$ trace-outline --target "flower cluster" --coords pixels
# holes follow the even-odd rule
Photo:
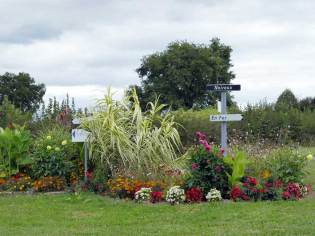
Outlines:
[[[203,198],[203,194],[202,192],[199,188],[193,187],[188,189],[187,188],[185,195],[187,203],[188,202],[201,202],[202,198]]]
[[[164,189],[166,185],[166,184],[161,181],[141,181],[136,179],[125,177],[120,176],[117,178],[109,179],[107,182],[110,191],[113,196],[117,196],[120,198],[130,198],[134,199],[135,193],[143,187],[152,189],[152,191],[160,191]]]
[[[302,195],[302,193],[299,184],[295,183],[289,183],[286,187],[282,194],[282,198],[285,200],[297,200],[301,199]]]
[[[185,193],[184,189],[180,188],[180,186],[172,186],[167,192],[166,197],[166,201],[173,205],[173,204],[177,204],[181,203],[185,201]]]
[[[135,193],[135,200],[139,202],[149,201],[150,200],[152,191],[151,188],[148,188],[142,187],[140,190]]]
[[[206,196],[206,199],[211,202],[217,201],[221,201],[222,199],[222,197],[220,191],[218,191],[218,190],[214,188],[215,189],[211,189]]]
[[[65,183],[60,177],[56,176],[52,177],[53,176],[49,176],[47,177],[42,177],[41,179],[37,180],[34,181],[33,187],[34,191],[39,192],[58,191],[60,191],[64,189],[65,185]]]
[[[26,175],[18,173],[18,174],[15,175],[10,177],[7,181],[3,181],[4,187],[6,190],[13,191],[23,192],[31,190],[33,186],[33,183],[30,177]]]
[[[163,193],[160,191],[155,191],[151,192],[151,202],[153,203],[162,202],[163,198]]]

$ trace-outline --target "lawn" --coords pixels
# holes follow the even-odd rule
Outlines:
[[[311,197],[295,202],[289,201],[246,203],[232,203],[234,202],[211,204],[205,203],[201,204],[170,206],[166,204],[150,205],[112,199],[91,194],[76,196],[69,194],[60,195],[28,195],[0,196],[0,235],[315,235],[315,198]],[[308,167],[309,173],[307,180],[315,185],[315,161],[312,161]]]
[[[247,203],[229,203],[182,205],[172,207],[166,204],[152,205],[143,205],[106,198],[90,194],[85,195],[79,199],[72,195],[65,194],[56,196],[46,196],[42,195],[30,196],[0,197],[1,210],[0,219],[0,235],[314,235],[315,229],[315,199],[310,198],[295,202],[290,201]]]

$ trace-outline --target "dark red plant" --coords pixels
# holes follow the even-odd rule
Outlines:
[[[291,199],[292,200],[297,200],[301,199],[302,195],[301,190],[298,184],[296,183],[288,183],[288,184],[284,191],[282,195],[283,199],[287,200]]]
[[[198,188],[193,187],[188,189],[187,189],[185,194],[186,196],[186,201],[189,202],[201,202],[201,201],[203,197],[202,191]]]
[[[163,199],[163,193],[160,191],[155,191],[151,192],[151,202],[154,203],[161,202]]]
[[[240,188],[239,186],[234,186],[231,190],[230,194],[230,198],[235,201],[238,201],[236,200],[241,199],[244,194]]]

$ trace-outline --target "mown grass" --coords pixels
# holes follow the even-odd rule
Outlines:
[[[0,219],[0,235],[314,235],[315,229],[315,200],[311,198],[305,199],[297,202],[289,201],[246,203],[227,203],[209,204],[205,203],[201,204],[172,206],[166,204],[148,205],[111,199],[91,194],[85,195],[80,199],[72,195],[67,194],[56,196],[46,196],[42,195],[28,196],[0,197],[1,210]]]
[[[0,235],[132,235],[315,235],[315,200],[314,195],[299,201],[255,202],[206,203],[187,205],[170,206],[166,204],[139,204],[129,201],[117,200],[92,194],[85,194],[77,196],[70,194],[60,195],[24,195],[0,196]],[[310,161],[308,167],[308,175],[305,181],[315,186],[315,161]]]

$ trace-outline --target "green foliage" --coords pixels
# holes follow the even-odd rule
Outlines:
[[[14,129],[8,129],[10,128],[2,129],[0,126],[0,177],[7,177],[15,174],[20,171],[21,167],[30,164],[31,160],[29,156],[30,145],[31,143],[31,137],[29,132],[22,127],[17,127]]]
[[[148,104],[148,110],[143,113],[140,106],[135,90],[131,98],[127,97],[122,101],[115,102],[112,97],[112,93],[109,90],[104,99],[99,101],[97,112],[87,119],[82,119],[81,127],[91,132],[89,139],[89,147],[91,155],[96,162],[102,163],[114,176],[118,174],[129,175],[127,174],[141,178],[153,177],[163,175],[162,167],[177,168],[178,164],[176,162],[181,145],[179,134],[175,126],[174,117],[168,112],[164,112],[162,117],[161,112],[165,109],[165,105],[159,105],[157,101]],[[134,100],[132,104],[128,101]]]
[[[276,104],[276,109],[281,111],[285,111],[292,108],[298,108],[298,101],[297,99],[291,90],[287,89],[285,90],[284,90],[278,98]]]
[[[19,73],[18,75],[11,73],[5,73],[4,75],[0,75],[0,103],[2,103],[5,95],[7,96],[10,102],[14,103],[14,106],[18,108],[24,112],[28,111],[29,112],[34,112],[38,109],[43,97],[45,93],[45,88],[44,84],[35,84],[35,79],[31,78],[29,74],[25,73]]]
[[[34,160],[34,163],[32,167],[33,173],[33,177],[37,179],[44,176],[59,176],[63,178],[69,177],[70,173],[74,170],[74,166],[72,161],[78,157],[78,150],[76,145],[71,142],[70,137],[70,133],[64,129],[60,126],[56,126],[52,129],[42,130],[42,131],[35,141],[32,155]]]
[[[142,79],[141,87],[137,86],[135,88],[140,96],[141,107],[144,107],[149,101],[153,101],[159,95],[162,103],[171,104],[172,108],[176,109],[181,108],[204,107],[209,105],[213,105],[218,97],[218,94],[206,92],[206,85],[210,83],[229,83],[236,76],[229,70],[232,66],[230,57],[232,49],[228,46],[221,43],[219,39],[212,39],[209,45],[189,43],[185,41],[181,41],[170,43],[165,51],[146,56],[142,60],[141,66],[136,71]]]
[[[226,164],[229,165],[232,170],[232,174],[226,173],[228,177],[229,186],[232,187],[240,182],[241,178],[244,176],[246,167],[249,162],[247,155],[245,152],[245,151],[234,150],[234,156],[228,155],[224,158],[223,159]]]
[[[209,119],[210,115],[218,114],[218,110],[212,107],[207,108],[198,110],[191,109],[187,110],[181,109],[173,112],[176,122],[180,125],[178,128],[182,142],[184,146],[190,146],[194,144],[195,140],[194,135],[196,130],[198,130],[205,134],[211,142],[220,143],[220,124],[218,123],[210,122]],[[235,107],[229,107],[229,113],[239,113],[240,111]],[[228,124],[228,128],[232,130],[236,122],[231,122]]]
[[[4,96],[4,97],[0,106],[0,127],[10,127],[12,128],[14,124],[20,125],[22,126],[27,124],[31,119],[31,114],[27,112],[23,112],[19,109],[15,108],[15,106],[9,101],[7,96]]]
[[[304,112],[305,111],[315,111],[315,97],[308,97],[306,98],[305,98],[299,101],[299,106],[300,110]]]
[[[262,160],[262,168],[270,171],[271,175],[274,179],[278,179],[285,183],[293,182],[296,183],[303,183],[303,180],[306,174],[305,169],[307,162],[305,155],[301,155],[296,149],[290,148],[281,148],[283,149],[278,149],[274,151],[269,155]]]
[[[188,168],[188,172],[190,174],[186,181],[187,188],[195,187],[199,187],[204,193],[208,193],[211,189],[215,188],[220,191],[223,197],[227,197],[227,193],[229,189],[228,184],[228,178],[226,174],[231,172],[230,168],[223,160],[225,157],[222,156],[222,154],[217,146],[212,146],[210,151],[206,151],[205,148],[200,145],[189,153]]]

